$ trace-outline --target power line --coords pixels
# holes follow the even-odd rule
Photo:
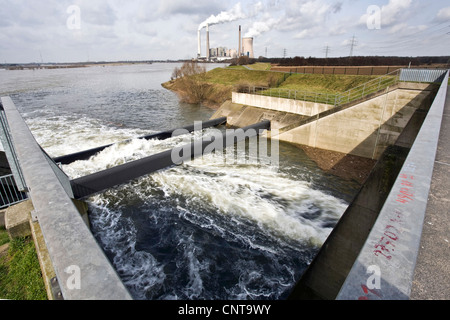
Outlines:
[[[327,59],[330,52],[330,48],[328,44],[324,49],[325,55],[325,59],[326,57]]]
[[[354,35],[353,35],[350,46],[351,47],[350,52],[350,57],[354,56],[353,55],[354,49],[357,45],[357,42]]]

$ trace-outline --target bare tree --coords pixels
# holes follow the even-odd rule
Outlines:
[[[180,78],[180,87],[183,92],[182,96],[182,100],[189,103],[200,103],[205,100],[208,96],[211,90],[211,86],[206,82],[206,67],[202,66],[195,62],[190,61],[183,64],[177,73],[176,73],[174,69],[174,74],[178,74]]]

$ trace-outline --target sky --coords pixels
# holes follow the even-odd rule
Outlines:
[[[143,60],[173,60],[194,58],[197,54],[197,30],[201,30],[202,55],[206,55],[205,24],[209,23],[211,47],[238,48],[238,27],[242,25],[242,35],[254,37],[254,56],[281,57],[303,56],[308,57],[338,57],[349,56],[353,47],[353,55],[374,56],[435,56],[450,55],[450,2],[446,0],[275,0],[197,0],[193,1],[165,0],[0,0],[0,63],[65,62]]]

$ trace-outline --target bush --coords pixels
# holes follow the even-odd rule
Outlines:
[[[205,82],[206,67],[202,66],[195,62],[185,62],[180,69],[176,68],[175,69],[172,76],[176,76],[180,77],[179,83],[180,97],[183,102],[190,103],[200,103],[205,100],[208,96],[211,90],[211,86]]]

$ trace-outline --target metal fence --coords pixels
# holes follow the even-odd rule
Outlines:
[[[28,199],[27,193],[19,191],[16,185],[13,174],[0,177],[0,209],[2,209],[21,202]]]
[[[400,75],[400,69],[367,82],[362,85],[358,86],[347,91],[339,95],[340,96],[336,104],[336,106],[345,104],[362,99],[372,94],[379,92],[397,84],[400,80],[399,73]]]
[[[240,93],[244,93],[288,99],[307,101],[332,105],[335,107],[341,106],[352,102],[357,101],[396,85],[400,82],[441,83],[447,70],[410,69],[400,69],[369,81],[361,85],[342,93],[326,93],[302,91],[282,88],[252,87],[238,87],[236,91]]]
[[[403,66],[362,66],[358,67],[350,66],[303,66],[293,67],[273,66],[270,71],[286,72],[290,73],[307,74],[314,74],[337,75],[356,75],[379,76],[387,74],[403,68]]]
[[[423,83],[421,82],[430,83],[441,83],[445,77],[447,70],[441,69],[436,70],[418,69],[401,69],[399,79],[400,77],[400,81],[415,82]]]
[[[288,99],[306,101],[327,104],[335,105],[338,100],[339,100],[340,96],[339,94],[320,93],[318,92],[302,91],[289,89],[279,88],[255,87],[244,87],[237,90],[239,93],[243,93],[259,95],[271,97]]]

